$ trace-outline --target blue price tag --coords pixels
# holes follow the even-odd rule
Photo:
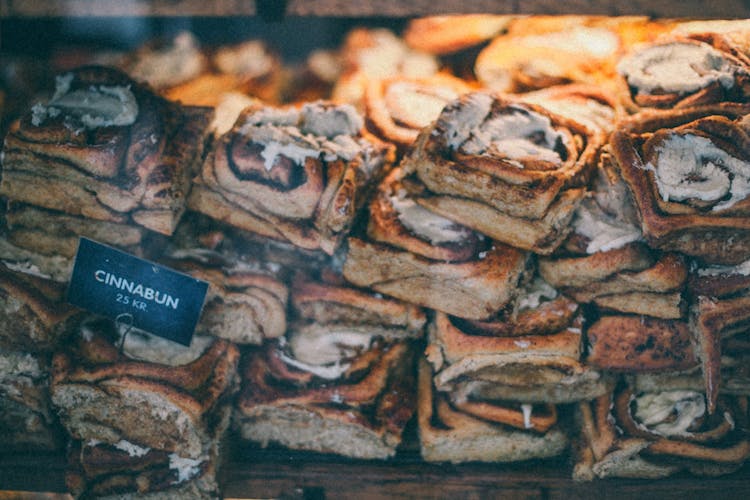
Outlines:
[[[208,283],[168,268],[131,255],[89,239],[81,237],[67,296],[71,304],[101,315],[115,319],[125,317],[132,318],[132,326],[184,345],[189,346],[204,303]]]

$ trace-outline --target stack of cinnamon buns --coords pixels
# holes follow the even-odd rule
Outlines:
[[[734,472],[750,455],[750,28],[745,21],[679,22],[639,18],[471,16],[412,20],[401,38],[384,29],[355,29],[337,51],[313,53],[303,68],[288,68],[260,41],[208,50],[189,35],[115,59],[112,67],[88,66],[60,73],[49,99],[31,104],[5,135],[2,163],[3,210],[0,344],[14,351],[2,357],[0,382],[3,422],[23,405],[53,433],[60,424],[72,438],[69,483],[76,494],[163,493],[216,496],[215,469],[232,408],[232,431],[249,441],[360,458],[386,458],[398,453],[407,422],[416,420],[422,457],[428,461],[515,461],[573,454],[573,478],[666,476],[682,470],[712,475]],[[153,259],[209,282],[209,291],[191,351],[66,306],[61,291],[80,235]],[[23,436],[29,429],[16,423],[2,426]],[[192,63],[166,64],[179,55]]]

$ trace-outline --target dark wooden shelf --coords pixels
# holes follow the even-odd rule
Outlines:
[[[626,2],[618,0],[466,0],[459,2],[452,0],[383,0],[368,2],[353,2],[345,0],[286,0],[284,12],[289,16],[377,17],[405,17],[455,13],[538,14],[649,15],[657,17],[741,18],[750,17],[750,3],[739,0],[714,0],[707,2],[700,0],[668,0],[664,1],[630,0]],[[278,10],[285,0],[267,0],[260,2],[252,0],[0,0],[0,17],[99,16],[254,16],[266,10]]]
[[[651,498],[661,500],[684,500],[689,498],[737,500],[750,498],[750,464],[730,475],[717,478],[704,478],[681,475],[661,480],[640,480],[612,479],[581,483],[570,479],[570,467],[567,458],[514,464],[430,464],[422,462],[416,453],[408,452],[388,461],[372,461],[350,460],[333,456],[273,449],[266,450],[249,446],[235,452],[221,469],[220,478],[226,498],[444,498],[564,499]],[[65,465],[62,454],[29,454],[0,457],[0,499],[4,490],[65,493],[64,476]]]

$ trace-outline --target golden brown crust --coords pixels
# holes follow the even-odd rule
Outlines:
[[[401,76],[379,80],[375,79],[369,82],[365,90],[365,112],[369,127],[380,137],[397,145],[403,150],[412,146],[416,140],[421,129],[429,125],[439,114],[442,107],[463,94],[472,90],[471,86],[464,80],[442,73],[425,78],[409,78]]]
[[[697,362],[692,347],[687,323],[679,321],[658,319],[645,316],[606,316],[599,319],[588,328],[587,333],[590,345],[587,362],[590,366],[605,370],[628,372],[643,372],[688,369],[695,366]]]
[[[644,236],[650,245],[667,250],[674,250],[698,257],[708,262],[734,264],[745,260],[750,253],[750,224],[746,218],[748,198],[741,198],[722,208],[721,200],[727,197],[722,194],[720,199],[706,199],[707,207],[689,200],[684,201],[664,200],[655,179],[654,167],[668,169],[676,166],[658,166],[658,145],[648,146],[659,138],[696,136],[707,140],[733,157],[747,162],[747,155],[743,152],[750,139],[742,119],[750,110],[747,106],[726,104],[678,111],[645,113],[624,123],[612,136],[610,144],[622,176],[633,195],[638,211]]]
[[[318,102],[305,104],[301,109],[268,107],[258,104],[245,109],[232,130],[218,139],[215,149],[205,160],[200,174],[195,180],[196,188],[189,201],[190,207],[211,217],[261,235],[289,242],[307,249],[321,249],[331,255],[351,227],[358,211],[364,205],[368,192],[390,166],[394,153],[393,148],[362,131],[359,117],[350,107]]]
[[[313,281],[297,276],[293,283],[291,299],[294,308],[299,316],[322,324],[331,323],[374,324],[379,326],[404,328],[415,333],[421,331],[426,321],[426,315],[422,309],[411,304],[387,298],[364,291],[349,287],[332,285]]]
[[[91,66],[77,69],[62,78],[70,78],[71,93],[88,88],[129,88],[137,104],[137,114],[131,124],[92,128],[86,132],[65,121],[68,117],[65,112],[41,120],[31,111],[14,124],[6,138],[3,180],[0,190],[9,198],[49,208],[119,223],[123,217],[154,231],[171,234],[182,212],[196,163],[200,158],[211,112],[204,108],[182,108],[157,96],[148,88],[138,84],[119,71],[109,68]],[[48,186],[38,190],[22,184]],[[79,186],[87,186],[86,192]]]
[[[446,312],[461,317],[484,320],[503,308],[514,297],[516,287],[525,269],[527,257],[525,253],[504,245],[496,244],[478,259],[455,263],[433,261],[383,244],[367,242],[358,238],[350,238],[347,256],[343,271],[345,278],[356,286],[369,287],[376,291],[410,302]]]

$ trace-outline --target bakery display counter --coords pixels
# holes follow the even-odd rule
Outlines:
[[[3,69],[0,73],[0,439],[0,496],[104,497],[189,498],[750,498],[750,18],[746,2],[714,1],[708,14],[699,2],[533,1],[465,1],[458,17],[447,0],[413,2],[120,0],[31,2],[0,0]]]
[[[219,0],[211,2],[203,2],[199,0],[110,0],[3,0],[0,4],[0,16],[24,16],[33,17],[56,16],[240,16],[267,15],[355,17],[404,17],[464,13],[517,14],[578,14],[601,15],[647,15],[655,17],[690,17],[741,18],[750,16],[750,8],[744,2],[733,0],[720,0],[712,2],[707,10],[705,3],[697,0],[650,2],[639,0],[624,3],[611,0],[580,0],[561,2],[550,0],[465,0],[459,4],[449,0],[414,0],[407,2],[396,0],[384,0],[377,2],[350,2],[339,0]]]

